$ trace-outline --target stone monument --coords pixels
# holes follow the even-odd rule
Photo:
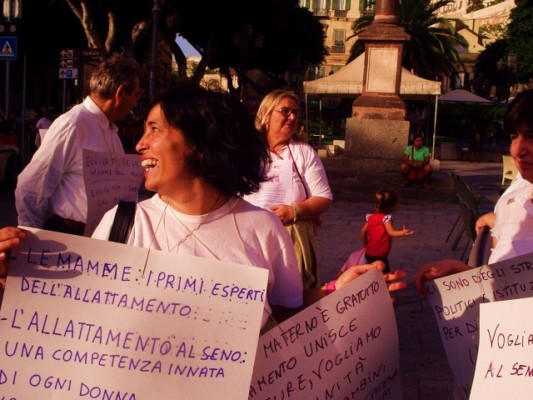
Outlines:
[[[358,36],[365,44],[365,63],[362,94],[353,102],[352,117],[346,119],[345,157],[353,167],[362,172],[369,170],[376,171],[399,169],[404,148],[408,145],[409,123],[406,119],[406,105],[399,95],[401,79],[403,43],[410,37],[398,23],[399,0],[377,0],[374,21]]]

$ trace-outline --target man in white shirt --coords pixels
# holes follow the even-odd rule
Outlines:
[[[111,153],[123,155],[125,152],[118,134],[118,128],[115,123],[126,118],[131,110],[136,106],[140,91],[140,68],[135,60],[119,55],[113,55],[101,63],[93,73],[90,80],[90,92],[85,100],[57,118],[47,131],[47,138],[36,151],[31,161],[19,175],[15,192],[15,199],[19,225],[46,229],[67,233],[82,235],[87,221],[87,199],[83,174],[83,150]]]

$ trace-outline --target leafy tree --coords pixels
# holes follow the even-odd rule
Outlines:
[[[323,27],[308,10],[300,8],[297,0],[234,0],[223,2],[216,0],[193,1],[187,0],[159,0],[160,18],[158,27],[160,33],[170,47],[178,66],[178,79],[186,79],[186,57],[176,42],[176,35],[180,34],[196,48],[202,57],[193,79],[199,81],[207,68],[218,68],[229,76],[232,70],[237,71],[240,79],[247,79],[246,70],[260,69],[281,85],[285,72],[291,68],[302,70],[309,64],[320,64],[326,55]],[[88,47],[98,49],[104,57],[114,51],[125,51],[141,60],[146,57],[152,25],[152,14],[153,0],[137,0],[133,3],[129,0],[100,1],[96,0],[65,0],[81,24],[87,39]],[[295,58],[302,60],[296,65]]]
[[[469,3],[468,7],[466,8],[466,12],[469,13],[485,8],[485,6],[483,0],[470,0]]]
[[[530,39],[533,37],[533,0],[515,0],[516,7],[511,10],[510,18],[511,20],[508,27],[509,50],[516,54],[518,63],[517,67],[516,76],[517,81],[524,83],[533,81],[533,40]]]
[[[468,44],[464,37],[457,32],[456,26],[460,26],[460,20],[441,17],[437,17],[437,10],[453,2],[453,0],[440,0],[436,1],[426,0],[401,0],[399,10],[399,24],[405,28],[406,33],[410,35],[410,39],[404,44],[402,66],[412,71],[417,75],[429,79],[435,79],[441,76],[455,76],[458,72],[458,68],[464,68],[456,48],[468,48]],[[358,35],[373,22],[374,15],[360,17],[354,24],[354,36]],[[349,62],[364,52],[364,42],[358,39],[353,45]]]
[[[480,86],[496,86],[498,90],[498,97],[507,96],[508,86],[518,83],[531,84],[533,77],[533,43],[530,39],[533,35],[533,0],[516,0],[516,7],[512,9],[510,17],[511,21],[508,26],[504,37],[487,46],[485,50],[480,53],[476,61],[474,68],[476,80],[476,91],[480,90]],[[512,52],[515,56],[516,61],[514,65],[509,65],[509,56]]]
[[[501,39],[507,37],[507,24],[502,23],[498,23],[496,24],[486,24],[480,27],[479,30],[478,34],[484,38],[487,38],[487,34],[497,39]]]
[[[480,95],[488,98],[490,94],[490,87],[495,86],[499,88],[502,88],[501,93],[497,93],[498,97],[504,95],[503,90],[507,85],[506,78],[506,73],[498,70],[498,66],[507,67],[500,62],[505,59],[509,46],[509,41],[506,39],[500,39],[486,46],[485,50],[479,53],[474,66],[475,79],[474,86],[475,92]]]
[[[302,70],[308,65],[316,65],[322,62],[326,53],[323,26],[307,9],[300,8],[297,0],[232,0],[230,4],[216,0],[209,0],[202,2],[171,0],[169,4],[172,16],[169,29],[174,32],[178,32],[190,42],[202,56],[196,79],[200,79],[206,68],[218,68],[229,76],[232,70],[237,72],[241,80],[246,78],[246,70],[257,69],[263,71],[276,86],[282,84],[285,72],[291,69]]]
[[[119,51],[142,58],[138,53],[142,41],[144,45],[144,56],[147,48],[146,34],[151,26],[151,1],[145,0],[136,0],[134,8],[131,1],[124,0],[100,1],[96,0],[65,0],[82,27],[86,37],[88,48],[97,49],[104,58],[114,52]]]

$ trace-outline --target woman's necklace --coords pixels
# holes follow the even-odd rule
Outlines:
[[[169,207],[171,213],[176,220],[188,233],[183,237],[174,245],[170,246],[168,233],[165,234],[166,243],[168,252],[173,252],[176,248],[179,252],[179,246],[183,243],[202,227],[208,219],[211,214],[215,209],[220,200],[222,195],[220,192],[213,205],[196,226],[191,230],[174,212],[173,208]],[[166,211],[165,213],[163,223],[165,232],[167,232],[166,227]]]

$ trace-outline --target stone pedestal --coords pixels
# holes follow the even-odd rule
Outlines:
[[[344,156],[351,166],[356,170],[362,172],[378,172],[388,170],[399,170],[402,161],[404,148],[408,145],[409,131],[409,122],[401,120],[369,119],[351,118],[347,118]]]
[[[344,155],[346,159],[360,173],[370,172],[377,173],[387,170],[399,170],[404,149],[408,143],[409,131],[409,123],[406,119],[406,111],[405,102],[399,97],[401,80],[403,44],[411,38],[398,23],[399,17],[398,12],[399,0],[377,0],[375,19],[358,37],[365,43],[365,64],[362,94],[353,102],[352,117],[347,119],[345,140],[346,144]]]

